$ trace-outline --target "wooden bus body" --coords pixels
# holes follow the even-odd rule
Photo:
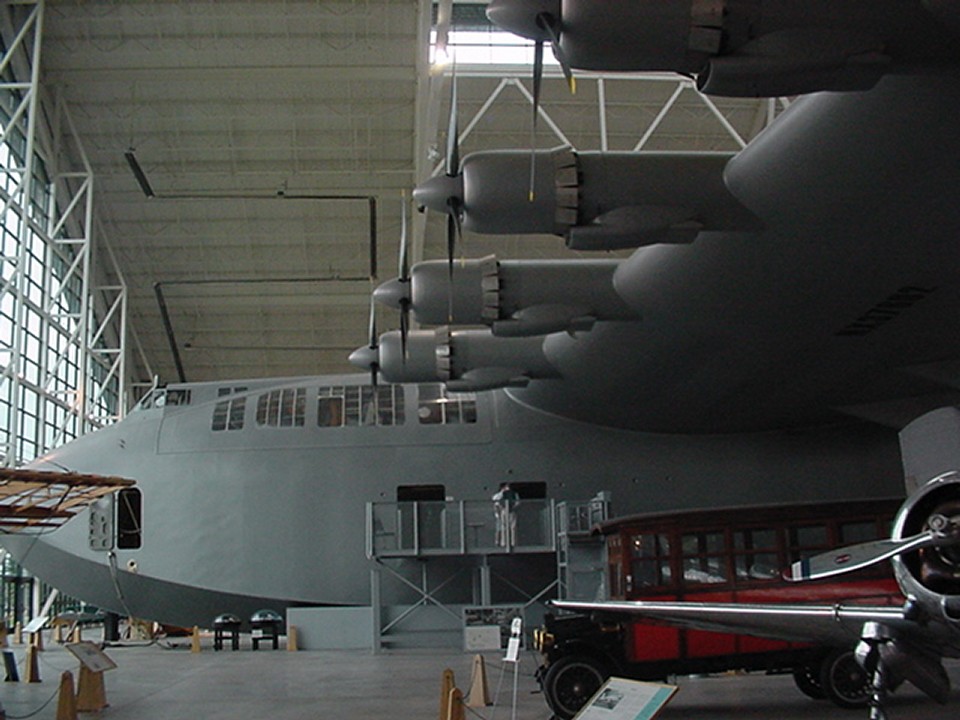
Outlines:
[[[900,605],[905,601],[888,565],[816,582],[790,583],[783,579],[783,571],[796,561],[840,546],[889,537],[892,520],[902,501],[891,499],[739,508],[644,515],[612,520],[595,528],[606,540],[606,586],[610,600],[662,600],[691,602],[821,604],[861,602],[872,605]],[[866,675],[859,671],[852,654],[856,639],[847,647],[834,648],[736,634],[684,629],[637,619],[606,620],[579,615],[548,615],[544,626],[535,633],[535,644],[544,659],[538,675],[550,707],[561,718],[571,717],[609,675],[657,681],[669,676],[743,669],[793,673],[800,690],[814,697],[827,696],[843,706],[859,706],[867,701]]]

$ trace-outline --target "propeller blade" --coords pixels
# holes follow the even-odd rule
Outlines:
[[[405,363],[407,356],[407,338],[409,330],[409,314],[410,304],[409,300],[406,300],[401,303],[400,325],[401,357]]]
[[[457,87],[456,64],[454,63],[452,71],[451,84],[450,116],[448,125],[445,170],[446,175],[453,177],[457,175],[459,171],[459,150],[457,104],[458,104]]]
[[[399,267],[399,278],[401,282],[409,282],[408,243],[407,216],[407,201],[405,191],[402,195],[401,216],[401,233],[400,244]]]
[[[536,137],[543,69],[543,40],[536,40],[535,47],[533,77],[533,114],[531,126],[531,152],[528,200],[533,203],[535,197],[535,159]]]
[[[789,575],[785,575],[785,579],[795,582],[825,578],[861,569],[903,553],[956,541],[949,538],[934,530],[930,530],[901,540],[887,539],[853,545],[812,556],[792,564]]]
[[[372,352],[372,358],[378,358],[379,356],[377,352],[379,348],[379,340],[376,327],[376,303],[371,295],[369,326],[369,347]],[[369,366],[371,374],[371,386],[377,388],[379,365],[378,359],[371,359]]]
[[[447,48],[452,19],[452,0],[441,0],[438,4],[436,28],[436,34],[435,49],[436,57],[447,56]]]
[[[454,256],[455,251],[458,226],[458,212],[455,203],[451,202],[447,220],[447,250],[449,274],[452,281]]]
[[[551,14],[544,12],[537,15],[537,24],[545,29],[550,37],[551,45],[554,55],[560,65],[569,87],[572,94],[576,94],[576,83],[568,60],[560,44],[560,23],[558,18]]]

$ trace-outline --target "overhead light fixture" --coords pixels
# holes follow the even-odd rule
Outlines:
[[[149,198],[155,197],[155,194],[143,169],[140,165],[136,157],[134,148],[130,148],[124,155],[138,184],[139,184],[145,196]]]

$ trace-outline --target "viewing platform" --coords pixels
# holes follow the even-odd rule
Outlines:
[[[414,558],[446,556],[552,553],[557,550],[556,501],[547,499],[526,499],[511,504],[508,511],[512,517],[507,526],[498,528],[498,516],[491,500],[381,502],[367,503],[367,557],[371,559]]]

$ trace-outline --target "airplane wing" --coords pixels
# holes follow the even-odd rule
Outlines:
[[[641,601],[608,601],[598,602],[552,601],[554,607],[575,612],[633,616],[659,624],[691,629],[742,634],[775,639],[840,646],[855,644],[860,638],[863,624],[870,621],[881,622],[890,629],[909,631],[914,640],[926,631],[916,623],[905,618],[903,607],[852,605],[807,605]]]
[[[135,484],[133,480],[118,477],[76,473],[47,472],[20,468],[0,468],[0,531],[7,532],[39,527],[53,527],[61,525],[78,512],[105,495]]]
[[[480,232],[555,232],[574,244],[588,238],[592,249],[621,246],[631,235],[641,247],[609,268],[574,259],[548,272],[535,264],[456,266],[451,277],[459,289],[449,291],[447,263],[440,261],[431,281],[439,323],[463,326],[489,322],[493,329],[417,331],[403,353],[381,342],[380,369],[390,381],[464,380],[456,387],[469,390],[472,375],[492,378],[522,403],[581,421],[653,432],[738,432],[861,419],[897,428],[926,411],[960,401],[955,371],[960,364],[960,335],[954,329],[960,306],[960,204],[953,200],[960,183],[960,138],[953,120],[960,112],[960,79],[946,76],[886,76],[870,91],[803,96],[733,159],[677,154],[538,154],[538,183],[555,176],[557,188],[537,188],[538,205],[527,202],[529,154],[479,153],[463,159],[461,186],[437,190],[443,201],[453,192],[465,227]],[[524,327],[561,329],[536,338],[503,336],[524,333]],[[412,309],[417,315],[422,307],[415,267]],[[460,313],[469,300],[477,312]]]

